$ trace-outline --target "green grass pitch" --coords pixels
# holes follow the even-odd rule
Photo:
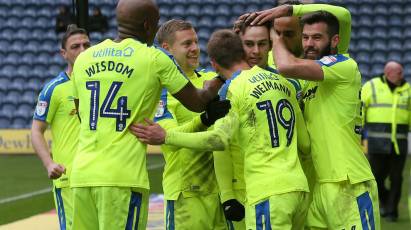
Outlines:
[[[9,198],[41,190],[47,188],[51,188],[51,182],[47,179],[45,171],[40,161],[35,155],[0,155],[0,201]],[[43,194],[0,204],[0,225],[4,224],[40,213],[48,211],[54,208],[53,200],[51,191]],[[406,167],[403,173],[404,177],[404,181],[402,195],[400,203],[400,216],[398,222],[394,223],[385,222],[382,218],[382,230],[400,230],[411,229],[411,226],[408,213],[408,190],[410,186],[410,177],[411,157],[408,157]],[[164,161],[162,155],[148,155],[148,159],[147,163],[149,170],[151,193],[162,193],[161,181]]]

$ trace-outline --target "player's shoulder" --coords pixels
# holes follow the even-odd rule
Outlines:
[[[241,70],[234,72],[230,78],[231,79],[226,80],[226,81],[222,87],[221,88],[219,94],[221,99],[225,99],[227,98],[227,94],[229,89],[232,90],[234,85],[240,81],[240,79],[239,81],[241,75],[247,75],[246,70],[240,71]]]
[[[354,65],[356,66],[357,64],[354,59],[353,59],[347,54],[337,54],[335,55],[331,55],[325,56],[318,60],[316,62],[322,66],[330,67],[337,66],[345,66]]]
[[[41,96],[51,96],[52,93],[62,85],[70,80],[66,73],[64,71],[62,72],[61,72],[55,77],[46,83],[40,93]]]

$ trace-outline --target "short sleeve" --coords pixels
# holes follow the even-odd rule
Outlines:
[[[187,79],[174,59],[173,56],[168,53],[165,50],[159,49],[159,53],[156,57],[155,68],[157,68],[157,76],[158,76],[162,86],[166,88],[172,95],[178,92],[188,83],[188,79]]]
[[[324,75],[324,82],[334,82],[349,81],[348,77],[349,78],[353,78],[356,77],[351,75],[353,74],[344,74],[348,72],[349,72],[352,67],[348,65],[349,63],[349,58],[339,54],[340,55],[333,55],[325,56],[319,60],[316,61],[322,68]],[[346,68],[348,67],[349,69]]]
[[[54,84],[50,83],[44,87],[39,95],[36,107],[34,113],[33,119],[43,121],[49,123],[53,120],[55,114],[58,107],[58,95],[55,94],[56,89],[55,91],[56,86]]]

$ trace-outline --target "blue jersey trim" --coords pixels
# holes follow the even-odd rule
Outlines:
[[[241,72],[240,70],[235,72],[234,72],[231,78],[227,80],[220,90],[219,94],[220,98],[220,100],[225,100],[227,96],[228,89],[232,81],[236,78],[237,78],[238,74],[239,76]]]
[[[168,230],[175,230],[174,217],[174,200],[167,200],[166,209],[166,224],[165,229]]]
[[[182,70],[181,68],[175,59],[173,55],[163,48],[159,47],[155,47],[158,49],[168,56],[173,62],[176,66],[180,73],[188,80],[190,79],[186,76],[186,75]]]
[[[173,119],[173,117],[171,113],[168,109],[167,102],[167,97],[168,93],[167,89],[163,88],[162,91],[159,104],[157,110],[157,112],[154,118],[154,122],[156,122],[160,121],[164,119]]]
[[[357,202],[361,220],[362,225],[362,229],[366,230],[375,230],[375,222],[373,214],[373,205],[370,197],[368,192],[366,192],[357,197]],[[370,225],[371,229],[368,228]]]
[[[140,217],[140,212],[142,201],[142,194],[137,192],[132,192],[131,194],[129,206],[129,210],[127,219],[126,228],[124,229],[129,230],[133,230],[133,223],[134,225],[134,230],[138,230],[138,225]],[[134,213],[136,209],[136,216]],[[134,219],[134,215],[135,217],[135,220]]]
[[[256,220],[256,229],[259,230],[267,229],[271,229],[270,216],[270,207],[269,200],[266,200],[260,203],[255,206]]]
[[[320,60],[316,60],[316,62],[322,66],[326,66],[329,67],[340,62],[342,62],[348,60],[349,58],[341,54],[336,54],[338,55],[331,55],[322,57]]]
[[[70,80],[66,73],[64,72],[60,72],[60,74],[45,85],[40,93],[38,98],[38,102],[33,118],[34,119],[42,121],[46,121],[49,109],[51,98],[55,88],[59,85],[66,82]],[[42,111],[43,107],[45,107],[45,111],[44,112]]]
[[[66,230],[66,220],[65,213],[64,204],[61,193],[61,188],[55,188],[55,192],[57,207],[57,211],[59,222],[60,230]]]
[[[276,74],[278,74],[278,71],[275,69],[271,67],[268,66],[264,69],[266,70]]]

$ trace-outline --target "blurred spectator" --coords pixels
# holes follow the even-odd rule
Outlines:
[[[383,75],[374,78],[369,81],[363,86],[361,95],[364,105],[365,126],[367,131],[368,145],[368,156],[372,170],[377,181],[380,204],[380,214],[389,221],[396,221],[398,217],[398,205],[401,197],[402,175],[406,160],[408,145],[408,133],[411,123],[411,85],[405,81],[403,74],[403,68],[401,64],[390,60],[385,66]],[[386,188],[385,181],[388,177],[390,181],[390,186]]]
[[[91,32],[104,32],[108,30],[108,26],[107,17],[103,15],[100,8],[99,7],[95,7],[93,10],[93,14],[90,16],[89,21],[89,26],[88,30]]]
[[[63,5],[59,7],[59,12],[56,18],[55,30],[57,32],[55,33],[66,32],[67,28],[68,25],[73,23],[73,16],[70,11],[69,7],[65,5]]]

